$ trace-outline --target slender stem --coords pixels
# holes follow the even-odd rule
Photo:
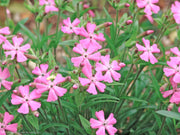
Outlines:
[[[161,135],[161,133],[165,124],[166,117],[164,117],[163,120],[161,127],[159,130],[157,135]]]
[[[65,116],[63,108],[61,104],[61,102],[59,98],[58,97],[58,102],[60,109],[61,109],[64,121],[68,124],[67,118]],[[67,134],[70,135],[69,130],[70,129],[66,128]]]
[[[15,64],[15,69],[20,80],[21,80],[21,77],[17,68]]]

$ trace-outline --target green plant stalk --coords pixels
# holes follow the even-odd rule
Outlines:
[[[67,117],[65,116],[63,108],[61,104],[60,98],[58,98],[58,103],[60,108],[62,112],[63,118],[67,125],[68,125]],[[70,135],[69,129],[67,128],[66,127],[67,134]]]
[[[24,120],[30,129],[33,131],[34,128],[33,128],[24,115],[23,113],[22,116]]]
[[[166,117],[164,117],[162,123],[161,128],[159,130],[157,135],[161,135],[161,133],[165,124]]]

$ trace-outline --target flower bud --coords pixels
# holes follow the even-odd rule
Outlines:
[[[126,64],[121,62],[120,61],[119,65],[121,68],[126,66]]]
[[[18,94],[18,90],[13,90],[14,95],[15,94]]]
[[[79,88],[79,85],[78,84],[74,84],[73,87],[73,89],[75,89]]]
[[[131,20],[127,20],[126,23],[128,25],[132,24],[134,22]]]
[[[171,102],[168,106],[167,110],[170,111],[173,109],[174,104],[172,103]]]
[[[150,34],[154,33],[154,30],[147,30],[146,33],[146,35],[150,35]]]
[[[130,4],[129,3],[125,3],[125,7],[128,7],[126,8],[130,7]]]
[[[39,112],[38,111],[34,111],[33,114],[35,117],[39,117]]]

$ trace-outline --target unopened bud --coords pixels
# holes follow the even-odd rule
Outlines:
[[[18,90],[13,90],[14,95],[15,94],[18,94]]]
[[[170,111],[173,109],[174,104],[172,103],[171,102],[168,106],[167,110]]]
[[[55,66],[55,67],[56,72],[59,68],[58,66]]]
[[[78,84],[74,84],[73,87],[73,89],[75,89],[79,88],[79,85]]]
[[[125,3],[125,7],[130,7],[130,4],[129,3]]]
[[[126,23],[128,25],[132,24],[134,22],[131,20],[127,20]]]
[[[38,60],[36,59],[39,59],[35,56],[27,54],[24,54],[27,58],[32,59]]]
[[[146,35],[150,35],[150,34],[154,33],[154,30],[147,30],[146,33]]]
[[[28,85],[31,87],[36,87],[36,83],[33,82]]]
[[[38,111],[34,111],[33,113],[35,117],[39,117],[39,112]]]
[[[66,77],[66,81],[67,81],[71,82],[72,80],[70,76],[68,76]]]
[[[121,62],[120,64],[119,62],[119,65],[121,68],[126,66],[126,64]]]

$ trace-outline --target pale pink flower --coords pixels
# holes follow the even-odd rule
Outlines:
[[[166,76],[168,77],[172,76],[174,82],[176,83],[180,83],[180,61],[176,61],[172,60],[174,61],[170,60],[172,61],[167,61],[167,65],[170,66],[168,68],[164,68],[163,70]]]
[[[12,94],[12,97],[11,102],[13,105],[17,105],[22,104],[18,110],[18,112],[24,114],[28,114],[29,112],[29,106],[32,111],[36,111],[39,107],[40,108],[41,105],[42,104],[36,101],[33,100],[36,99],[37,99],[41,97],[41,94],[37,93],[37,90],[33,90],[29,95],[29,86],[27,85],[25,86],[20,86],[19,89],[18,94]]]
[[[93,118],[90,119],[91,128],[95,129],[99,129],[96,131],[96,135],[106,135],[105,131],[106,129],[109,134],[110,135],[115,135],[115,134],[117,131],[118,130],[114,127],[112,126],[117,122],[115,118],[114,119],[114,115],[112,112],[106,120],[104,117],[104,111],[102,110],[100,111],[95,113],[96,116],[98,120],[97,120]]]
[[[10,90],[13,83],[13,82],[6,81],[6,79],[10,77],[11,76],[9,71],[8,68],[5,68],[2,72],[1,66],[0,68],[0,88],[1,90],[1,85],[2,85],[8,90]]]
[[[85,78],[79,77],[79,80],[82,86],[87,86],[89,83],[88,89],[86,90],[87,92],[92,94],[94,95],[98,94],[96,88],[97,86],[97,88],[100,92],[104,92],[104,91],[106,87],[107,86],[99,81],[103,81],[103,77],[101,72],[96,72],[96,73],[94,76],[92,73],[92,66],[90,65],[86,65],[88,66],[84,66],[82,70],[82,71],[85,75],[87,78]]]
[[[96,41],[105,41],[104,35],[102,33],[96,34],[94,34],[95,28],[96,28],[96,24],[87,23],[87,27],[86,25],[87,32],[84,28],[81,28],[81,32],[78,34],[87,38],[85,39],[80,40],[80,42],[84,47],[86,49],[90,47],[95,49],[96,50],[100,49],[103,47]]]
[[[180,9],[179,11],[180,7],[180,2],[176,1],[175,2],[173,5],[172,3],[171,10],[173,14],[173,16],[177,24],[180,24]]]
[[[97,71],[104,72],[105,70],[105,75],[102,77],[104,77],[104,81],[107,82],[112,83],[113,81],[114,78],[114,80],[119,81],[119,80],[121,76],[121,74],[115,71],[117,71],[121,69],[121,67],[117,61],[116,60],[112,61],[111,65],[110,62],[110,55],[105,55],[107,56],[101,56],[101,60],[102,64],[98,62],[97,61],[95,70]],[[121,63],[121,65],[123,64],[125,63]],[[112,80],[112,76],[113,78]]]
[[[150,60],[151,63],[153,64],[158,62],[158,60],[154,57],[153,53],[160,53],[160,49],[158,49],[156,44],[152,44],[154,45],[150,46],[150,41],[145,39],[144,37],[142,40],[145,46],[144,48],[141,44],[140,46],[137,42],[136,46],[138,49],[138,51],[142,51],[143,52],[140,56],[141,59],[147,62]]]
[[[91,60],[96,61],[96,62],[100,60],[101,53],[99,52],[93,53],[97,50],[93,50],[93,48],[88,48],[87,51],[85,50],[81,44],[77,44],[76,47],[73,48],[73,51],[79,54],[81,54],[81,56],[77,57],[73,57],[71,60],[75,67],[79,67],[82,63],[82,65],[90,64],[89,60]]]
[[[5,112],[3,122],[1,123],[0,121],[0,135],[6,135],[5,130],[6,132],[6,130],[11,132],[16,133],[17,131],[18,124],[16,123],[7,125],[9,124],[7,123],[10,123],[14,118],[14,116],[9,114],[8,112]]]
[[[159,0],[136,0],[137,4],[138,7],[141,8],[145,8],[144,11],[147,15],[152,15],[152,11],[153,12],[157,14],[159,12],[160,8],[160,7],[154,4],[159,2]]]
[[[154,20],[152,16],[150,15],[146,15],[148,14],[144,15],[150,22],[151,23],[153,24],[154,22]]]
[[[7,40],[6,37],[2,36],[5,35],[9,35],[10,33],[9,27],[3,27],[5,28],[1,28],[0,31],[0,44],[1,44]],[[1,35],[2,34],[4,35]]]
[[[23,62],[27,60],[27,57],[24,55],[25,51],[26,53],[29,48],[30,50],[30,46],[31,45],[27,44],[21,47],[20,46],[23,42],[23,38],[19,38],[16,36],[15,35],[12,39],[14,45],[13,45],[7,40],[3,45],[3,49],[7,51],[5,53],[6,55],[7,58],[9,54],[10,56],[11,54],[11,60],[15,59],[16,56],[17,58],[17,62]]]
[[[50,12],[55,11],[55,12],[59,10],[56,6],[55,2],[53,1],[55,0],[39,0],[39,5],[43,6],[44,4],[45,6],[45,13],[49,13]]]
[[[170,57],[171,60],[174,61],[180,61],[180,52],[178,48],[176,47],[170,49],[170,51],[174,54],[178,56],[174,57]]]
[[[56,78],[53,81],[45,79],[46,78],[42,78],[41,83],[37,83],[36,85],[37,91],[38,93],[42,93],[46,91],[49,91],[48,99],[47,100],[48,102],[55,101],[58,99],[58,96],[61,97],[67,92],[67,89],[57,86],[59,84],[66,81],[66,78],[62,77],[62,75],[61,74],[57,74]]]
[[[35,79],[35,82],[40,82],[42,78],[44,78],[45,76],[45,78],[49,77],[51,73],[53,70],[53,69],[48,72],[47,73],[48,68],[48,64],[41,64],[39,69],[39,67],[35,67],[35,69],[31,72],[34,74],[39,76]]]
[[[72,33],[76,33],[74,34],[78,35],[80,31],[80,28],[76,27],[80,22],[81,21],[77,18],[71,23],[70,17],[68,17],[68,18],[63,20],[63,24],[66,26],[61,26],[61,30],[65,33],[71,34]]]

